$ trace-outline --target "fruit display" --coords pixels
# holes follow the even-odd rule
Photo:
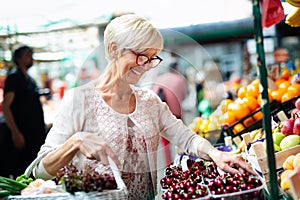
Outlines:
[[[290,188],[290,182],[288,180],[288,176],[292,173],[294,169],[298,169],[297,168],[300,164],[300,153],[295,154],[297,155],[291,155],[286,158],[284,162],[282,168],[283,166],[283,171],[280,175],[280,187],[284,190],[289,190]]]
[[[295,108],[291,111],[291,118],[283,121],[278,121],[277,123],[273,123],[272,130],[272,135],[274,146],[275,153],[276,152],[288,149],[292,147],[296,146],[300,144],[300,109],[299,111],[300,105],[300,98],[297,98],[293,103]],[[251,142],[250,146],[255,143],[258,142],[262,142],[266,150],[266,148],[265,134],[262,128],[260,128],[252,131],[248,132],[250,136],[251,140]],[[247,147],[244,141],[242,141],[237,147],[238,151],[236,152],[240,153],[245,151]],[[248,149],[250,148],[249,146]]]
[[[256,177],[246,174],[239,173],[234,175],[227,173],[221,172],[213,162],[205,161],[201,159],[195,160],[188,159],[186,162],[187,166],[186,170],[180,165],[172,165],[166,168],[164,177],[159,181],[163,190],[162,199],[223,199],[227,197],[232,197],[235,199],[262,199],[264,198],[262,182]]]

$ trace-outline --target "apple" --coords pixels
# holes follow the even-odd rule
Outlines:
[[[293,133],[297,135],[300,135],[300,118],[296,118],[298,119],[295,119],[295,122],[293,128]]]
[[[272,135],[274,144],[279,145],[280,145],[280,141],[281,142],[284,137],[285,139],[285,135],[283,133],[279,132],[274,132]]]
[[[285,136],[292,135],[293,133],[293,128],[295,120],[293,119],[288,119],[284,121],[283,124],[281,131]]]
[[[294,134],[292,135],[287,136],[284,138],[283,139],[280,144],[280,148],[283,150],[293,147],[299,144],[300,142],[300,136]]]
[[[300,98],[298,98],[295,103],[295,107],[298,109],[300,109]]]

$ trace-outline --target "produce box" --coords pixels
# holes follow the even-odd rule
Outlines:
[[[213,144],[213,145],[218,143],[219,139],[220,139],[221,133],[222,130],[211,130],[213,131],[203,132],[198,132],[197,134],[202,137],[205,138]]]
[[[262,142],[258,142],[251,145],[251,149],[252,147],[253,149],[254,154],[249,154],[249,152],[246,152],[246,156],[253,168],[259,175],[267,192],[270,191],[269,175],[268,158],[264,147]],[[300,152],[300,145],[298,145],[288,149],[277,152],[275,154],[276,170],[278,171],[282,169],[284,161],[291,155],[294,155]],[[248,142],[246,142],[247,146]]]
[[[292,195],[293,199],[300,199],[300,189],[299,191],[300,185],[300,170],[298,166],[298,169],[294,169],[294,170],[288,178],[290,183],[291,188],[290,189],[291,197]]]
[[[196,199],[200,200],[209,199],[219,199],[240,200],[251,199],[256,200],[264,199],[264,187],[258,177],[247,174],[238,174],[232,175],[221,170],[212,162],[203,160],[195,157],[191,157],[187,155],[183,155],[179,159],[175,160],[173,165],[168,166],[165,171],[165,176],[160,181],[163,193],[162,195],[162,199]]]

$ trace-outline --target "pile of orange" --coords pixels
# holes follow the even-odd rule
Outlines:
[[[271,91],[271,94],[272,98],[279,102],[284,102],[289,100],[300,94],[300,85],[296,83],[292,84],[290,81],[286,80],[277,81],[276,83],[279,89]]]
[[[249,115],[258,109],[259,109],[262,103],[262,98],[260,92],[260,79],[255,79],[249,84],[245,86],[240,87],[237,92],[237,97],[234,101],[230,100],[223,101],[222,110],[224,114],[225,112],[224,119],[224,124],[231,125],[241,119]],[[276,86],[277,84],[277,89],[274,90],[268,89],[268,94],[269,102],[275,100],[279,102],[284,102],[289,100],[300,94],[300,84],[291,84],[291,78],[289,75],[288,71],[283,71],[281,78],[275,81]],[[243,121],[243,124],[236,124],[233,130],[235,132],[239,132],[247,126],[251,125],[255,121],[262,119],[262,112],[256,112],[253,116],[248,118]]]
[[[239,89],[237,92],[237,99],[224,103],[224,108],[225,114],[224,119],[224,123],[230,125],[245,117],[249,115],[254,111],[259,108],[259,104],[257,100],[260,94],[259,91],[259,79],[255,79],[257,80],[252,81],[249,85],[241,87]],[[255,121],[251,118],[245,120],[244,124],[249,125],[253,123]],[[242,124],[237,124],[235,130],[236,128],[235,132],[244,128]]]

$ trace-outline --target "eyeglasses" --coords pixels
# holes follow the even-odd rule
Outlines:
[[[154,68],[158,66],[163,60],[163,59],[158,56],[156,56],[149,58],[145,55],[143,54],[138,53],[132,50],[130,50],[132,53],[136,55],[136,63],[138,66],[142,66],[148,63],[150,63],[152,68]]]

